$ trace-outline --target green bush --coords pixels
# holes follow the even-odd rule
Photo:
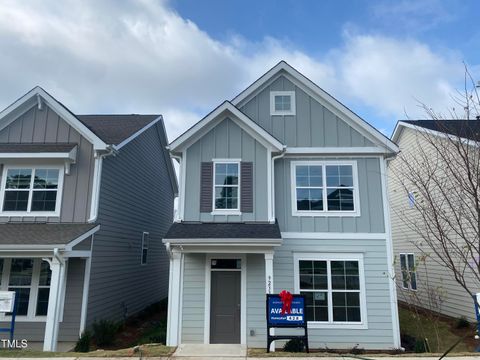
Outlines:
[[[95,322],[92,326],[93,332],[93,338],[98,346],[108,346],[113,344],[115,340],[116,335],[120,328],[120,323],[112,321],[106,320],[100,320],[99,322]]]
[[[75,352],[89,352],[90,350],[91,335],[89,331],[84,331],[80,337],[77,341],[77,342],[74,349]]]
[[[284,345],[283,350],[286,352],[303,352],[305,349],[305,345],[303,341],[299,339],[291,339]]]
[[[420,339],[418,339],[415,341],[414,352],[417,353],[424,353],[427,351],[425,343],[425,341]]]
[[[470,322],[463,316],[458,319],[457,318],[456,327],[458,329],[463,329],[470,328]]]

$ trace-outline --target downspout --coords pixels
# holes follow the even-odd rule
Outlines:
[[[177,208],[177,212],[174,216],[174,222],[181,222],[182,204],[184,194],[183,193],[183,188],[182,184],[184,180],[182,178],[183,175],[182,170],[182,156],[173,154],[171,151],[170,154],[171,158],[176,159],[179,164],[179,178],[180,182],[179,183]],[[166,146],[167,150],[170,150],[169,146]]]
[[[275,223],[276,219],[275,212],[275,167],[274,169],[275,160],[279,159],[284,157],[286,153],[286,146],[284,146],[281,153],[279,155],[273,156],[271,160],[272,161],[271,170],[272,168],[271,183],[272,181],[271,187],[272,195],[271,193],[272,209],[272,218],[270,219],[270,223]]]
[[[97,150],[95,153],[95,158],[94,171],[92,191],[91,205],[90,212],[90,218],[88,219],[88,223],[93,223],[97,221],[98,215],[99,200],[100,190],[101,177],[103,161],[104,158],[111,155],[116,155],[117,151],[114,146],[107,146],[107,152],[101,155]]]

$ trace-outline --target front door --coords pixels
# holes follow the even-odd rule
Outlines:
[[[211,271],[211,300],[210,323],[210,343],[215,344],[240,344],[240,320],[241,288],[241,271]]]

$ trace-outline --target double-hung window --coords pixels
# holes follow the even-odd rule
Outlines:
[[[17,299],[17,315],[21,318],[31,319],[44,317],[47,315],[51,276],[51,271],[48,263],[39,258],[35,259],[29,258],[5,258],[0,262],[1,280],[0,289],[4,291],[15,291]]]
[[[295,254],[295,276],[296,292],[305,295],[305,314],[310,326],[327,327],[338,326],[364,328],[366,324],[365,291],[364,287],[363,258],[360,254],[331,254],[327,255]]]
[[[147,232],[143,232],[142,237],[142,247],[141,260],[141,264],[143,265],[147,263],[148,252],[149,242],[149,233]]]
[[[239,211],[240,207],[240,162],[224,161],[214,161],[214,211]]]
[[[417,290],[417,278],[416,274],[415,255],[412,253],[401,253],[400,256],[400,261],[402,277],[402,286],[404,289]]]
[[[350,161],[331,162],[329,161],[298,161],[292,163],[292,208],[294,216],[311,216],[316,214],[323,215],[346,215],[359,216],[358,186],[356,166],[356,162]]]
[[[5,166],[2,179],[0,199],[2,213],[16,215],[29,215],[40,214],[46,216],[56,216],[59,212],[59,207],[63,178],[63,174],[60,167],[13,167]]]

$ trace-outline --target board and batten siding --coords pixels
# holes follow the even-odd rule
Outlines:
[[[418,210],[409,208],[409,202],[407,193],[397,178],[398,174],[394,169],[402,165],[401,160],[395,159],[390,163],[389,178],[389,196],[391,207],[392,236],[395,260],[395,268],[398,289],[398,300],[407,302],[417,298],[421,304],[428,308],[429,304],[435,304],[430,299],[428,288],[432,289],[437,295],[441,295],[442,301],[439,307],[431,309],[456,318],[464,316],[471,321],[476,321],[473,301],[461,286],[455,280],[450,270],[439,264],[430,256],[426,258],[425,262],[421,262],[422,253],[416,245],[422,239],[408,225],[404,218],[415,217]],[[413,156],[420,155],[419,147],[424,151],[428,148],[428,144],[421,134],[410,128],[404,128],[398,141],[399,146],[402,152],[401,156]],[[416,258],[417,286],[417,293],[407,289],[403,289],[399,253],[414,253]],[[467,278],[467,283],[471,282],[472,288],[475,288],[474,279]],[[432,254],[431,248],[422,248],[426,254]],[[431,149],[432,159],[435,155]]]
[[[78,145],[76,162],[70,166],[70,174],[64,176],[63,192],[60,217],[31,216],[27,217],[0,217],[0,222],[16,221],[41,222],[63,222],[68,223],[87,222],[90,212],[91,191],[93,183],[94,155],[93,146],[46,104],[41,111],[35,106],[16,119],[9,125],[0,131],[0,143],[74,143]],[[4,163],[15,164],[43,164],[39,160],[33,161],[5,160]],[[56,164],[64,164],[60,159]],[[52,164],[51,160],[45,164]]]
[[[240,110],[287,146],[292,147],[353,147],[374,146],[372,142],[351,127],[343,120],[334,114],[324,106],[282,75],[274,80],[263,89],[258,92],[244,104],[240,104]],[[270,91],[294,91],[296,100],[296,115],[270,115]]]
[[[78,340],[79,334],[82,300],[84,277],[84,273],[85,259],[69,258],[68,262],[63,319],[60,323],[58,342],[74,342]],[[17,319],[15,326],[15,339],[26,339],[30,342],[43,342],[45,333],[45,322],[41,321],[30,322],[28,321],[20,321]],[[10,327],[9,323],[0,323],[0,327]]]
[[[87,326],[96,320],[107,319],[120,320],[139,311],[150,304],[164,299],[168,294],[169,260],[162,239],[173,221],[173,207],[174,195],[166,163],[171,161],[166,149],[167,142],[160,122],[147,130],[122,148],[117,155],[105,158],[103,162],[98,221],[102,227],[95,235],[93,243],[92,262],[87,321]],[[149,232],[149,244],[147,264],[141,266],[142,242],[143,231]]]
[[[286,157],[275,161],[275,214],[282,232],[314,232],[385,233],[383,210],[383,203],[381,187],[380,158],[343,157],[339,158],[290,158]],[[292,161],[304,161],[306,160],[318,161],[327,160],[352,160],[357,161],[360,209],[360,216],[316,216],[292,216],[292,186],[291,171]]]
[[[226,118],[186,150],[186,176],[184,221],[221,222],[268,221],[267,191],[268,187],[267,178],[267,149],[242,129],[230,119]],[[200,190],[201,168],[202,162],[211,162],[214,159],[240,159],[246,162],[253,162],[253,212],[246,212],[241,215],[216,215],[200,212]]]

